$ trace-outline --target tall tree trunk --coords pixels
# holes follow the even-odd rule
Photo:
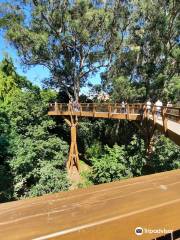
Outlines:
[[[79,77],[76,77],[74,81],[74,97],[76,101],[79,101],[80,87],[80,82]]]

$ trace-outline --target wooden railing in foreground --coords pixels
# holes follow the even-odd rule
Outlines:
[[[180,229],[180,170],[175,170],[167,172],[129,179],[91,187],[87,189],[82,189],[38,197],[30,199],[0,204],[0,239],[5,240],[12,240],[31,239],[42,240],[46,239],[77,240],[115,240],[158,239],[158,237],[166,235],[166,238],[159,239],[178,239],[178,234],[177,230]],[[143,228],[143,234],[138,236],[134,233],[137,227]],[[167,235],[167,230],[171,230],[174,234]]]

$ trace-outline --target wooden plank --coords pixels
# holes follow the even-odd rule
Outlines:
[[[168,229],[177,230],[180,226],[180,169],[168,172],[140,177],[96,186],[86,189],[82,189],[35,198],[2,204],[0,206],[0,239],[19,239],[66,239],[70,240],[77,239],[97,240],[101,239],[105,240],[124,239],[152,239],[163,234],[146,234],[137,237],[134,232],[135,228],[139,226],[143,228],[156,229],[164,228]]]

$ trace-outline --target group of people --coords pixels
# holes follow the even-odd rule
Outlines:
[[[78,101],[76,100],[73,101],[72,97],[69,101],[70,106],[71,106],[73,111],[80,111],[80,105]]]
[[[161,110],[163,106],[163,105],[162,101],[158,99],[154,104],[154,105],[156,108],[157,116],[159,117],[161,114]],[[152,104],[149,98],[148,101],[146,103],[147,112],[149,113],[150,112],[152,107]],[[167,107],[172,107],[172,103],[170,101],[167,103]]]
[[[71,98],[70,97],[69,104],[72,108],[72,111],[80,111],[80,103],[76,100],[74,100]],[[163,106],[163,102],[159,99],[154,103],[154,105],[156,108],[156,112],[158,117],[161,116],[161,110]],[[121,108],[120,112],[123,113],[127,113],[127,103],[126,101],[122,101],[121,104]],[[150,113],[152,109],[152,105],[153,105],[150,99],[148,99],[146,103],[146,108],[148,113]],[[166,106],[168,107],[172,107],[172,103],[169,101],[168,101]],[[55,108],[57,108],[57,102],[55,102]]]
[[[161,110],[163,106],[163,102],[159,99],[154,103],[154,106],[156,107],[156,111],[158,118],[161,114]],[[148,113],[150,113],[151,112],[153,103],[152,103],[150,99],[148,99],[146,103],[146,108]],[[121,104],[121,113],[127,113],[127,103],[126,101],[122,101]],[[167,103],[167,107],[172,107],[172,104],[169,100]]]

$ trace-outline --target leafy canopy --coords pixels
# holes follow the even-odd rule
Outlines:
[[[17,50],[22,61],[26,66],[43,65],[49,69],[51,76],[48,82],[51,85],[65,90],[69,96],[73,94],[76,99],[79,97],[80,87],[85,84],[89,75],[103,66],[107,65],[107,59],[104,51],[111,39],[111,35],[107,33],[113,18],[113,13],[111,9],[111,4],[107,2],[106,4],[101,1],[82,0],[70,1],[67,0],[63,1],[59,0],[47,1],[37,0],[25,1],[17,0],[16,3],[1,4],[1,25],[6,33],[6,37],[13,45]]]

